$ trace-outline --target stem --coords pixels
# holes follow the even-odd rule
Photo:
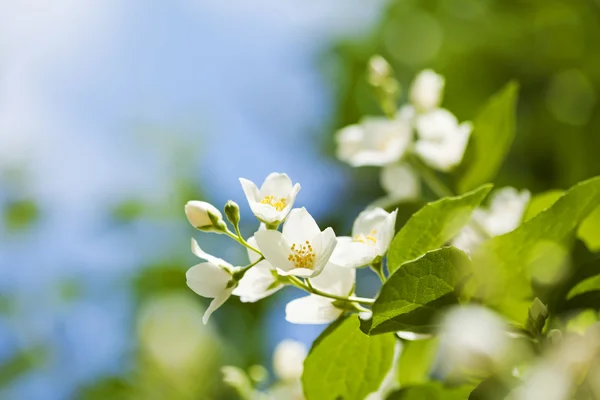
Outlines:
[[[228,229],[225,232],[225,234],[242,245],[258,254],[262,257],[263,257],[263,255],[261,251],[252,246],[248,243],[246,241],[242,236],[240,232],[238,227],[236,225],[236,231],[237,235],[232,232]]]
[[[262,255],[260,258],[259,258],[254,262],[242,268],[235,272],[236,278],[238,281],[244,276],[247,271],[265,259]]]
[[[346,302],[355,302],[370,305],[374,304],[374,300],[372,299],[353,296],[344,297],[333,294],[327,293],[306,284],[296,277],[292,276],[287,276],[291,284],[308,292],[314,294],[324,297]]]
[[[374,262],[371,266],[370,264],[370,269],[376,273],[380,279],[382,283],[385,283],[386,279],[387,279],[384,273],[383,268],[383,264],[380,260],[379,262]]]

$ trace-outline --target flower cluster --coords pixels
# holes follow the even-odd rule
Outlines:
[[[292,208],[301,185],[293,183],[286,174],[272,173],[265,180],[260,189],[252,182],[242,178],[240,182],[251,209],[260,223],[259,229],[248,240],[242,237],[239,227],[239,207],[232,200],[225,205],[225,215],[235,230],[230,231],[220,211],[210,204],[202,201],[191,201],[186,204],[185,209],[190,224],[201,231],[225,234],[248,249],[249,264],[245,266],[234,266],[226,261],[203,251],[196,241],[192,239],[192,252],[199,258],[205,261],[190,268],[186,274],[188,286],[199,295],[213,299],[205,314],[203,321],[207,322],[211,314],[224,303],[231,295],[238,296],[242,302],[254,302],[269,296],[289,284],[307,291],[309,295],[292,301],[286,306],[286,320],[301,324],[317,324],[332,322],[348,309],[363,310],[361,303],[371,303],[372,299],[364,299],[354,296],[355,278],[355,268],[371,265],[380,265],[394,235],[396,212],[389,213],[380,208],[369,209],[362,212],[355,221],[352,236],[336,237],[332,228],[321,229],[305,208]]]

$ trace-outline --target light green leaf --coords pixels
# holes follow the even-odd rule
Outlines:
[[[519,85],[515,82],[510,82],[490,99],[474,120],[474,130],[466,152],[467,165],[465,171],[458,181],[458,191],[463,193],[493,179],[501,166],[505,156],[509,150],[515,135],[515,112]]]
[[[398,269],[405,262],[416,259],[431,250],[441,247],[449,240],[458,234],[463,227],[468,223],[474,210],[483,200],[492,188],[491,184],[481,186],[475,190],[460,196],[444,198],[427,204],[420,210],[413,215],[393,239],[388,254],[388,268],[391,274]]]
[[[590,251],[596,252],[600,251],[600,206],[598,206],[581,224],[578,230],[577,235],[586,245]]]
[[[398,366],[398,382],[403,386],[425,383],[429,380],[429,372],[434,362],[438,345],[437,337],[424,340],[404,341],[403,347]]]
[[[593,291],[600,291],[600,275],[596,275],[584,280],[580,282],[570,290],[567,296],[567,300],[571,299],[578,295],[579,295]]]
[[[530,201],[524,214],[524,221],[528,221],[540,213],[553,205],[565,192],[561,190],[553,190],[542,193],[533,196]]]
[[[431,382],[426,384],[411,386],[401,389],[390,394],[385,400],[468,400],[470,394],[474,387],[473,385],[468,384],[455,387],[447,387],[439,382]]]
[[[386,281],[372,307],[373,316],[369,319],[361,321],[361,328],[365,333],[372,334],[401,331],[409,331],[419,333],[429,333],[433,327],[433,320],[439,309],[456,303],[459,290],[469,272],[470,261],[466,254],[454,247],[445,247],[427,253],[421,258],[404,264]]]
[[[578,226],[600,203],[600,176],[580,183],[570,189],[551,207],[508,234],[493,238],[484,243],[473,255],[473,264],[478,291],[477,296],[485,300],[490,305],[495,307],[506,315],[520,321],[524,321],[527,315],[527,308],[532,298],[531,275],[533,270],[539,270],[540,260],[549,261],[547,255],[565,246],[570,245]]]
[[[377,390],[391,367],[394,353],[395,339],[393,334],[370,337],[362,333],[359,328],[359,321],[357,316],[353,316],[336,321],[325,330],[314,343],[312,348],[304,363],[304,369],[302,380],[305,395],[308,400],[364,399],[368,394]]]

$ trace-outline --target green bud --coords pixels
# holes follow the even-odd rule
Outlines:
[[[530,307],[528,317],[526,324],[526,328],[531,332],[536,335],[540,335],[543,329],[546,320],[548,316],[548,310],[546,306],[536,297]]]
[[[238,204],[231,200],[229,200],[226,204],[224,208],[224,211],[227,218],[233,225],[237,227],[239,223],[240,219],[240,213]]]

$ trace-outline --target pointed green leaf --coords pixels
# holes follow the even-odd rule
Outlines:
[[[519,85],[515,82],[510,82],[490,99],[474,120],[474,130],[466,152],[467,165],[465,171],[458,181],[458,191],[463,193],[493,179],[498,171],[513,141],[515,134],[515,112]]]
[[[553,205],[565,192],[561,190],[551,190],[546,192],[534,195],[527,206],[524,216],[523,220],[527,221],[531,219],[543,211],[547,209]]]
[[[359,321],[357,316],[353,316],[336,321],[325,330],[314,343],[312,348],[304,363],[304,370],[302,378],[304,393],[307,400],[364,399],[368,394],[377,390],[391,367],[393,358],[396,339],[393,334],[370,337],[361,332],[359,328]]]
[[[598,206],[581,224],[578,230],[577,234],[580,239],[584,242],[590,251],[596,252],[600,251],[600,206]]]
[[[457,302],[458,292],[469,272],[470,260],[464,252],[452,247],[446,247],[426,253],[423,257],[402,265],[384,284],[372,308],[373,315],[370,319],[361,321],[361,328],[365,333],[372,334],[401,331],[410,331],[418,333],[427,333],[431,331],[434,318],[440,309]]]
[[[412,216],[395,237],[392,242],[388,254],[388,268],[391,274],[395,271],[405,262],[416,259],[431,250],[441,247],[449,240],[458,234],[463,227],[468,223],[474,210],[483,201],[493,186],[489,184],[482,186],[475,190],[460,196],[444,198],[427,204]]]
[[[541,259],[544,263],[541,267],[548,267],[547,263],[552,260],[546,256],[551,253],[561,253],[557,249],[571,244],[578,226],[600,203],[600,176],[580,183],[570,189],[550,207],[508,234],[496,237],[484,243],[473,255],[473,262],[478,290],[477,296],[519,322],[525,320],[532,295],[531,281],[533,264],[539,267]]]

